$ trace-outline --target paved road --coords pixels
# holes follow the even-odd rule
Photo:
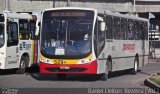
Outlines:
[[[38,71],[39,70],[29,71],[24,74],[16,74],[15,75],[14,70],[1,71],[0,78],[0,88],[146,88],[148,87],[144,86],[144,81],[149,75],[154,73],[156,72],[160,72],[160,61],[156,60],[152,61],[152,59],[147,65],[139,69],[141,70],[136,74],[138,75],[132,75],[127,72],[129,71],[123,71],[111,73],[109,76],[109,79],[106,81],[102,81],[98,80],[95,75],[68,75],[66,80],[60,81],[56,78],[56,75],[40,75]]]

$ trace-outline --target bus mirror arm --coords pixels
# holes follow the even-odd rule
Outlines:
[[[106,27],[105,29],[105,26],[106,25],[103,18],[99,16],[98,15],[97,19],[100,23],[100,29],[102,32],[105,31]]]
[[[39,28],[41,23],[39,22],[38,22],[38,23]]]

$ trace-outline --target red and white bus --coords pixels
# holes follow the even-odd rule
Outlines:
[[[138,67],[144,66],[148,61],[149,46],[148,35],[148,19],[141,18],[134,16],[129,16],[116,13],[107,12],[99,13],[97,9],[87,8],[65,7],[63,8],[54,8],[43,11],[41,24],[40,41],[40,72],[42,73],[57,74],[58,79],[64,79],[67,74],[100,74],[101,80],[106,80],[109,72],[117,71],[122,70],[131,69],[133,73],[137,73]]]
[[[19,13],[7,12],[3,12],[1,13],[0,14],[0,69],[8,69],[17,68],[17,73],[24,73],[27,67],[29,67],[32,65],[37,65],[38,59],[38,39],[36,35],[35,36],[36,30],[37,27],[38,29],[37,17],[33,15],[26,13]]]

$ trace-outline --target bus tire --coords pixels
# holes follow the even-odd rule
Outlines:
[[[66,74],[57,74],[58,81],[59,80],[65,80],[66,78]]]
[[[108,78],[108,73],[109,73],[107,65],[106,66],[105,71],[106,72],[100,75],[100,79],[103,81],[106,81]],[[109,62],[107,61],[109,64],[110,62],[109,60]]]
[[[24,74],[26,70],[27,66],[27,61],[28,61],[26,57],[23,56],[21,59],[19,67],[16,72],[18,74]]]
[[[139,61],[137,56],[136,55],[134,62],[134,68],[131,69],[131,74],[135,74],[134,75],[137,73],[138,69],[139,65],[138,67]]]

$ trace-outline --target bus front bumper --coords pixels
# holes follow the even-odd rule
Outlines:
[[[97,74],[97,62],[96,60],[89,63],[85,64],[62,64],[64,65],[56,64],[49,64],[41,62],[40,63],[40,73],[45,74]]]

